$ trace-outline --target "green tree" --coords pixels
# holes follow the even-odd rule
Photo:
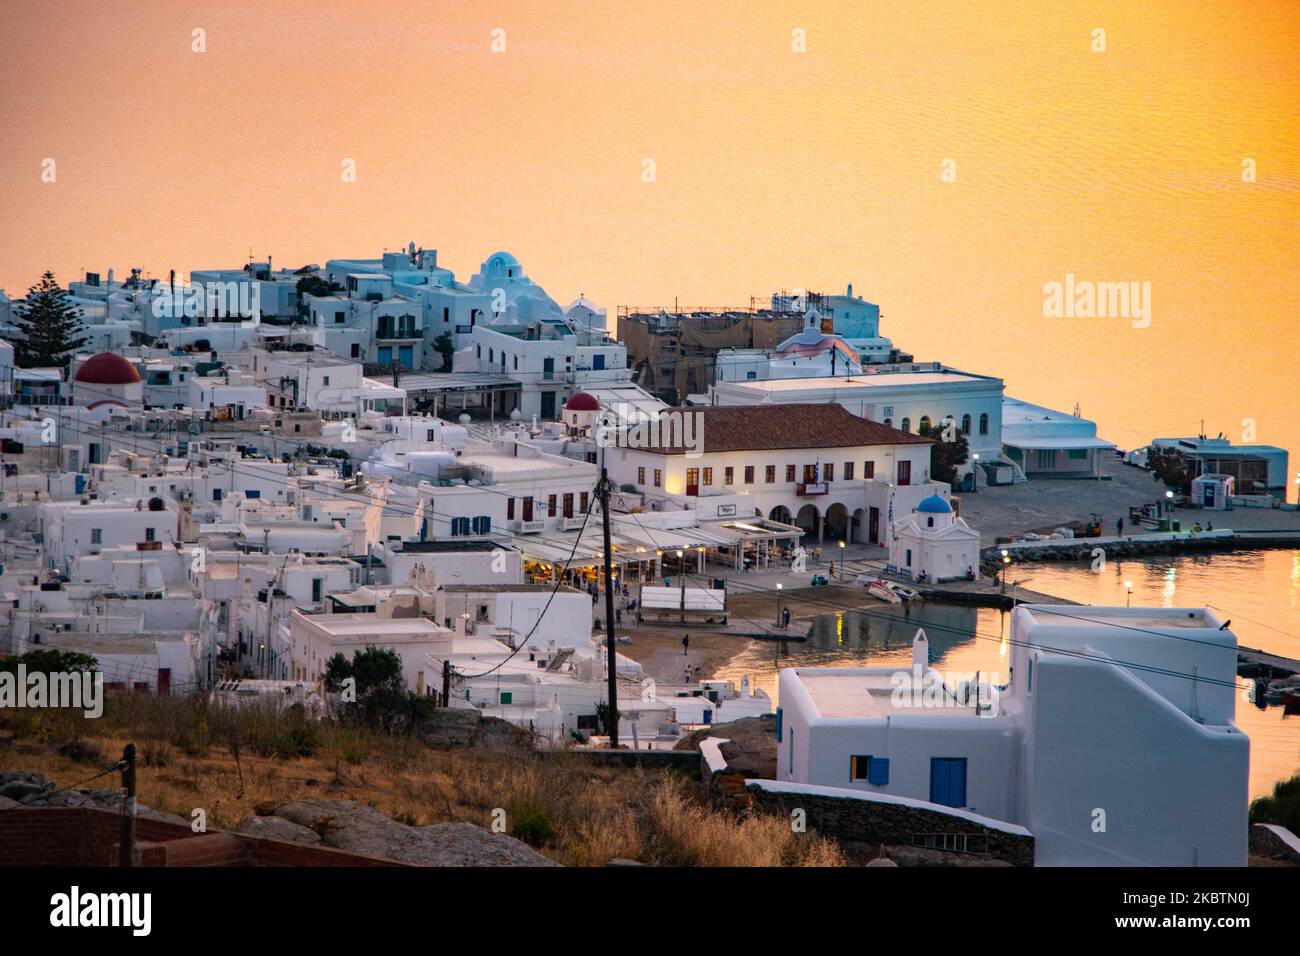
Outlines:
[[[933,480],[951,484],[956,482],[959,467],[967,462],[969,455],[969,446],[965,435],[951,422],[947,425],[942,421],[936,425],[923,425],[918,429],[921,436],[932,440],[930,475]]]
[[[1182,452],[1175,448],[1151,446],[1148,450],[1148,465],[1155,481],[1162,482],[1171,489],[1183,494],[1189,494],[1191,482],[1195,476],[1192,462]]]
[[[73,652],[66,652],[55,649],[41,649],[30,651],[22,655],[0,659],[0,672],[16,673],[19,664],[24,665],[27,672],[53,673],[91,671],[97,667],[97,659],[89,655]]]
[[[15,342],[15,361],[19,367],[67,367],[73,352],[87,343],[81,311],[71,303],[67,292],[60,287],[52,272],[46,271],[38,284],[30,288],[26,299],[14,306],[14,321],[20,331]]]
[[[433,344],[436,351],[438,352],[442,359],[441,371],[449,372],[452,371],[453,359],[455,348],[449,333],[445,332],[436,337]]]
[[[370,646],[355,652],[350,661],[338,652],[327,662],[324,678],[325,686],[332,691],[339,691],[348,677],[355,680],[356,701],[344,702],[343,712],[352,718],[387,731],[411,730],[436,707],[435,699],[407,691],[404,686],[401,658],[395,651]]]

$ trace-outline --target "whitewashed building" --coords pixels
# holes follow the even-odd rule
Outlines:
[[[1011,616],[1009,671],[950,680],[930,666],[924,633],[918,633],[911,667],[790,668],[780,671],[777,725],[778,779],[926,802],[935,809],[952,808],[1027,828],[1035,837],[1037,865],[1241,866],[1246,864],[1249,740],[1234,724],[1237,640],[1209,609],[1019,605]]]
[[[918,582],[937,582],[978,577],[980,564],[980,534],[954,513],[950,502],[938,494],[921,500],[911,513],[895,523],[890,548],[888,571]]]
[[[860,374],[817,377],[788,377],[749,381],[718,381],[711,389],[710,400],[714,405],[809,404],[837,403],[858,416],[913,434],[925,426],[940,427],[951,416],[953,429],[967,439],[971,458],[959,468],[959,474],[967,474],[977,466],[998,462],[1002,456],[1001,419],[1004,383],[999,378],[958,371],[935,362],[868,366]]]
[[[946,485],[930,481],[930,440],[853,415],[839,404],[685,407],[659,416],[657,433],[643,432],[654,443],[640,448],[642,433],[632,430],[606,451],[606,464],[615,483],[640,495],[655,510],[697,509],[702,516],[725,516],[707,507],[714,500],[725,503],[737,517],[735,496],[743,496],[751,514],[802,527],[812,538],[888,546],[894,521],[926,497],[948,490]]]
[[[1078,415],[1068,414],[1006,396],[1002,406],[1002,441],[1006,458],[1021,477],[1098,477],[1101,473],[1101,463],[1105,455],[1114,453],[1115,445],[1098,437],[1096,423]]]

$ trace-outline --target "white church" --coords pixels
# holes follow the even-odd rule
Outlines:
[[[917,582],[939,582],[978,576],[980,541],[980,534],[954,513],[951,503],[937,494],[919,501],[912,513],[894,522],[887,571]]]

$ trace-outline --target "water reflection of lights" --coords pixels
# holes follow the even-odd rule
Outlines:
[[[836,627],[837,645],[843,645],[843,613],[837,611],[835,615],[836,619]]]
[[[1165,571],[1162,592],[1165,607],[1173,607],[1177,588],[1177,568],[1171,564]]]

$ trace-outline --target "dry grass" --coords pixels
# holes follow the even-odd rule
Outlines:
[[[619,857],[666,866],[841,866],[846,862],[837,844],[812,834],[793,833],[786,819],[716,810],[702,799],[699,784],[674,771],[594,766],[565,751],[543,755],[432,750],[414,737],[382,735],[364,728],[327,723],[312,724],[259,707],[224,713],[198,698],[158,698],[128,693],[110,693],[101,719],[88,721],[76,712],[48,710],[0,711],[0,770],[36,770],[64,787],[79,782],[116,761],[129,740],[138,744],[138,798],[148,806],[190,819],[196,807],[205,810],[209,827],[230,828],[254,813],[257,806],[313,798],[355,799],[412,826],[455,820],[490,826],[494,810],[504,809],[509,830],[557,862],[597,867]],[[108,775],[91,786],[116,788],[116,775]]]

